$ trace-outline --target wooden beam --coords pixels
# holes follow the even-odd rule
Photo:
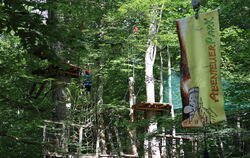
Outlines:
[[[148,111],[170,111],[172,106],[170,103],[166,103],[152,102],[141,102],[143,103],[136,104],[131,107],[135,110]]]
[[[101,157],[119,157],[116,155],[110,155],[106,154],[102,154],[98,156]]]
[[[89,123],[85,125],[74,124],[70,124],[70,126],[75,126],[81,128],[90,128],[94,126],[90,123]],[[64,125],[64,122],[60,122],[48,120],[44,120],[45,123],[49,123],[53,124]]]
[[[178,135],[180,136],[175,136],[168,134],[158,134],[157,137],[163,137],[175,139],[184,139],[194,141],[198,139],[199,138],[194,137],[184,136]]]
[[[124,154],[120,156],[123,157],[128,157],[135,158],[139,158],[139,156],[137,155],[128,154]]]
[[[136,158],[140,157],[137,155],[127,154],[123,154],[119,156],[121,157],[126,157]],[[118,155],[114,154],[114,155],[105,154],[101,154],[101,155],[98,156],[101,157],[109,157],[107,158],[114,157],[118,157]]]

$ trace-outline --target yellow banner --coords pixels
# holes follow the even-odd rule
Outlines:
[[[177,21],[177,27],[181,49],[181,91],[183,107],[183,116],[182,127],[200,127],[219,122],[224,121],[226,118],[224,108],[224,101],[222,88],[221,84],[220,73],[220,57],[221,59],[220,49],[219,26],[218,11],[212,11],[212,12],[201,14],[199,14],[198,18],[192,17],[181,19]]]

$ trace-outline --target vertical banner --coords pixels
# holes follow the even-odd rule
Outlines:
[[[220,73],[220,49],[219,26],[218,11],[213,11],[208,13],[200,14],[198,18],[192,17],[181,19],[176,21],[181,51],[181,92],[183,108],[183,114],[182,127],[201,127],[223,121],[226,119],[224,108],[224,101],[222,88],[221,84]]]

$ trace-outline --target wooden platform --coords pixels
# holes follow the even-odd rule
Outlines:
[[[81,67],[76,66],[71,64],[67,64],[68,69],[66,70],[59,70],[61,69],[58,70],[59,72],[64,74],[66,76],[74,78],[78,78],[80,75],[80,74],[82,71]]]
[[[141,102],[143,103],[136,104],[131,107],[135,110],[144,111],[170,111],[172,106],[170,103],[166,103],[152,102]]]
[[[66,63],[63,63],[64,67],[64,69],[57,66],[49,65],[51,66],[49,66],[45,69],[39,69],[32,71],[33,74],[38,75],[44,76],[47,77],[64,76],[72,78],[76,78],[80,77],[80,73],[82,72],[82,68],[75,65],[70,64]]]

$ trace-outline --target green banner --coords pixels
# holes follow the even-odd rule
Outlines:
[[[198,18],[192,17],[181,19],[177,21],[177,27],[181,49],[181,92],[183,108],[183,116],[182,127],[200,127],[219,122],[224,121],[226,118],[224,108],[224,101],[222,88],[221,84],[220,73],[220,49],[219,26],[218,11],[212,11],[212,12],[201,14],[199,14]]]

